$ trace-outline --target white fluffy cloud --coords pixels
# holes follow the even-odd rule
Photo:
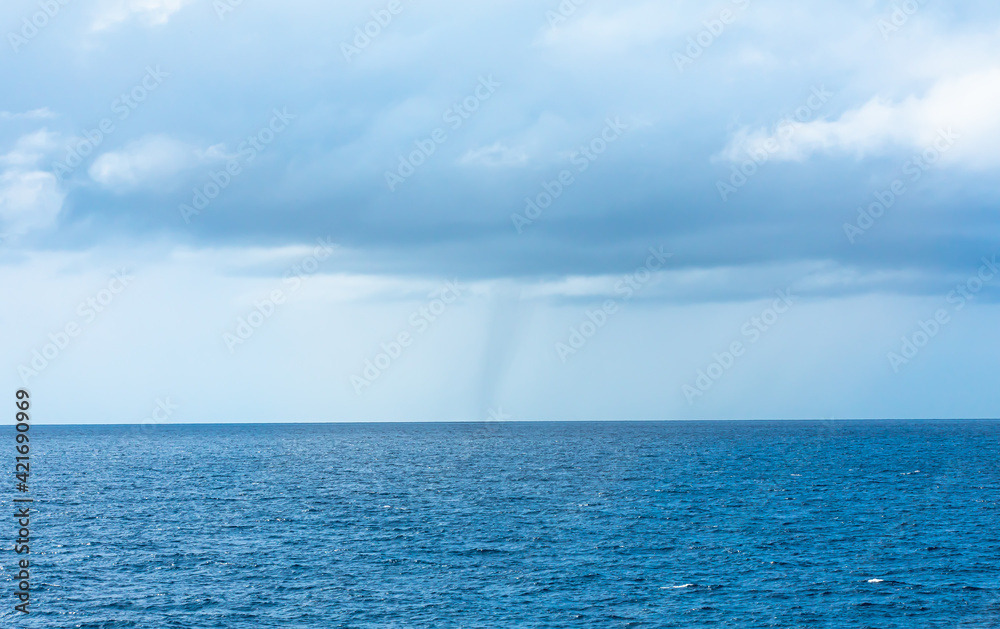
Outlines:
[[[23,233],[29,230],[48,226],[53,223],[61,210],[65,195],[59,188],[55,175],[46,172],[13,170],[5,172],[0,176],[0,216],[7,230],[14,233]]]
[[[595,54],[618,53],[662,40],[667,37],[674,36],[698,22],[690,20],[679,7],[665,5],[661,3],[644,3],[632,6],[616,7],[609,13],[598,12],[590,7],[578,7],[572,2],[565,2],[558,5],[559,9],[546,12],[546,22],[539,25],[543,32],[538,42],[544,45],[573,51],[579,54]]]
[[[97,15],[92,24],[92,29],[96,31],[103,30],[126,21],[135,16],[147,25],[157,25],[166,23],[171,16],[193,0],[111,0],[102,4]]]
[[[480,165],[490,167],[513,167],[525,165],[529,159],[528,155],[520,148],[512,148],[498,142],[489,146],[472,149],[465,153],[460,160],[461,164]]]
[[[105,187],[117,192],[122,192],[145,186],[154,186],[166,182],[183,170],[211,158],[219,153],[218,147],[211,147],[204,152],[187,144],[162,135],[151,135],[131,143],[120,150],[102,154],[94,161],[89,170],[89,174],[93,180]]]
[[[62,207],[66,195],[60,188],[55,176],[38,168],[45,155],[55,148],[55,137],[45,129],[24,136],[18,140],[12,150],[0,156],[0,208],[0,223],[6,233],[18,234],[53,224]]]
[[[43,108],[36,109],[21,113],[5,111],[0,111],[0,120],[12,120],[35,119],[53,118],[56,115],[47,108],[43,107]]]
[[[748,155],[765,151],[772,159],[801,161],[818,152],[834,153],[841,152],[863,157],[898,149],[922,151],[933,146],[943,131],[955,133],[959,140],[943,156],[943,161],[979,168],[1000,166],[1000,117],[996,113],[1000,95],[1000,67],[960,77],[939,80],[922,97],[912,96],[896,103],[877,96],[860,107],[846,112],[837,119],[785,124],[778,131],[741,129],[722,152],[722,157],[735,161],[745,160]]]

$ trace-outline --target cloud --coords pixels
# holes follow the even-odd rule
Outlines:
[[[798,3],[756,0],[724,32],[707,24],[738,3],[588,2],[551,27],[546,15],[562,2],[424,3],[382,24],[358,57],[345,61],[340,44],[355,41],[385,0],[370,6],[309,2],[257,3],[224,25],[202,4],[97,0],[84,11],[61,12],[34,52],[5,67],[5,93],[19,95],[0,116],[0,232],[57,222],[55,227],[0,250],[3,328],[17,330],[11,355],[23,362],[69,319],[79,299],[100,289],[110,268],[136,260],[139,281],[39,383],[61,405],[50,415],[58,421],[136,421],[147,400],[170,392],[199,418],[483,419],[494,401],[520,419],[626,417],[995,414],[1000,403],[983,376],[995,362],[998,289],[985,286],[973,306],[895,379],[884,356],[946,302],[944,296],[1000,248],[1000,195],[993,172],[949,167],[922,179],[852,246],[842,231],[941,126],[952,125],[961,138],[945,157],[956,165],[995,164],[995,75],[1000,65],[1000,2],[929,3],[887,42],[878,33],[886,2]],[[470,290],[363,398],[355,395],[348,379],[398,333],[444,279],[456,277]],[[741,335],[741,326],[789,285],[802,301],[691,411],[679,387]],[[202,219],[185,224],[176,212],[242,142],[260,133],[276,106],[298,115],[293,126],[241,163],[247,169]],[[394,194],[383,175],[424,138],[491,72],[503,86],[477,108]],[[731,177],[731,165],[709,162],[724,146],[734,157],[776,135],[782,164],[766,164],[727,202],[717,193],[717,180]],[[233,358],[220,337],[276,288],[289,293],[288,303]],[[107,116],[115,129],[60,188],[45,171],[66,153],[65,141],[96,128]],[[564,366],[553,349],[609,298],[623,308]],[[626,304],[614,287],[662,243],[676,256]],[[522,235],[510,221],[565,168],[575,179]],[[292,295],[283,275],[328,235],[341,247]],[[118,106],[140,82],[143,67],[159,63],[177,78],[136,108]],[[785,137],[772,125],[807,100],[814,85],[828,85],[831,99]],[[671,58],[710,28],[719,34],[682,73]],[[629,123],[625,140],[604,149],[597,140],[608,115]],[[108,413],[107,382],[130,394]],[[593,162],[574,161],[573,152],[604,150]],[[44,124],[59,134],[57,148],[46,131],[24,136]],[[59,116],[27,112],[44,104]]]
[[[848,111],[834,121],[818,120],[806,123],[791,122],[780,125],[777,131],[740,129],[722,152],[722,158],[741,162],[749,155],[764,151],[776,160],[802,161],[816,153],[848,153],[862,158],[899,149],[923,151],[933,146],[943,131],[952,131],[960,137],[955,147],[943,156],[942,160],[974,167],[1000,166],[1000,118],[996,114],[996,103],[1000,101],[1000,67],[961,77],[940,80],[922,97],[911,96],[898,104],[877,96],[858,108]]]
[[[23,233],[32,229],[51,226],[61,210],[65,195],[59,188],[55,175],[41,171],[15,171],[6,171],[0,177],[0,216],[6,229],[14,233]]]
[[[46,107],[44,107],[21,113],[17,113],[5,111],[0,111],[0,120],[40,119],[55,118],[55,114]]]
[[[104,4],[92,24],[92,30],[97,31],[106,29],[126,21],[135,16],[147,25],[152,26],[164,24],[169,20],[171,16],[193,0],[114,0]]]
[[[463,164],[480,165],[490,167],[512,167],[521,166],[527,163],[529,159],[528,155],[519,148],[510,148],[498,142],[489,146],[470,150],[462,156],[459,162]]]
[[[44,128],[21,137],[15,144],[14,148],[6,154],[0,154],[0,165],[5,165],[9,167],[21,168],[32,167],[36,165],[48,154],[57,147],[57,136]]]
[[[225,156],[219,147],[215,146],[203,151],[184,143],[162,135],[151,135],[126,145],[123,149],[102,154],[94,162],[88,171],[92,179],[103,186],[117,192],[122,192],[141,187],[154,186],[163,184],[185,169],[211,159],[220,159]]]
[[[670,60],[732,1],[708,6],[628,0],[615,6],[587,3],[551,27],[545,13],[560,6],[493,2],[455,9],[446,3],[430,3],[427,12],[387,24],[358,58],[345,62],[338,46],[372,18],[365,9],[347,11],[338,4],[257,5],[233,28],[193,17],[202,10],[188,5],[151,37],[135,4],[100,0],[90,14],[65,14],[75,31],[88,29],[98,7],[123,7],[129,18],[98,46],[60,38],[53,56],[82,59],[78,69],[51,66],[33,57],[12,70],[10,88],[31,98],[4,108],[20,112],[45,104],[60,116],[45,123],[70,138],[118,112],[108,105],[136,84],[142,66],[160,62],[182,80],[170,85],[170,94],[152,94],[78,170],[66,189],[73,208],[60,232],[62,247],[163,235],[216,245],[308,242],[317,234],[337,233],[346,245],[370,253],[351,265],[356,272],[468,273],[476,277],[611,274],[628,264],[631,250],[677,237],[693,265],[708,267],[820,258],[868,270],[913,262],[918,255],[896,243],[922,242],[927,265],[954,265],[953,233],[976,242],[962,244],[988,250],[995,225],[982,208],[996,206],[997,190],[978,174],[950,168],[921,181],[935,194],[911,194],[906,201],[920,221],[884,220],[869,233],[879,246],[848,248],[839,225],[911,156],[915,123],[891,120],[917,104],[928,110],[934,94],[961,79],[997,67],[997,10],[984,3],[945,14],[929,5],[887,44],[877,31],[882,6],[797,8],[768,0],[755,2],[682,74]],[[297,113],[294,129],[269,145],[212,209],[217,219],[200,221],[178,232],[176,206],[191,199],[186,190],[219,169],[206,145],[225,140],[228,153],[261,128],[272,105]],[[796,164],[769,164],[726,205],[716,192],[716,180],[730,177],[730,166],[709,163],[734,135],[747,143],[767,139],[784,111],[794,111],[820,83],[834,95],[786,144],[780,159],[838,156]],[[477,77],[492,73],[503,86],[469,117],[394,195],[384,187],[384,173],[397,166],[399,154],[443,123],[443,114],[475,89]],[[576,180],[522,239],[508,219],[565,167],[573,171]],[[628,136],[579,173],[572,154],[597,136],[608,115],[630,122]],[[163,156],[159,172],[127,143],[161,133],[192,146]],[[885,132],[848,128],[880,111]],[[157,207],[125,191],[141,188],[163,195]],[[946,159],[957,159],[975,138],[963,134]],[[83,97],[51,87],[85,80]],[[306,75],[288,74],[287,67],[304,59]],[[322,35],[332,22],[344,25],[333,40]],[[223,60],[211,54],[220,47],[233,52]],[[40,72],[52,78],[47,87],[36,84]],[[874,158],[854,161],[855,150]]]
[[[55,136],[44,129],[21,137],[10,152],[0,155],[0,166],[6,166],[0,173],[0,221],[6,232],[21,234],[33,229],[51,226],[62,209],[65,193],[60,189],[56,177],[51,173],[39,170],[37,165],[56,147]]]
[[[552,11],[547,14],[548,25],[544,25],[539,41],[542,45],[571,50],[579,54],[593,55],[620,53],[674,36],[686,26],[687,22],[678,8],[664,6],[659,3],[648,3],[621,8],[612,14],[605,14],[578,8],[571,2],[560,4],[560,12]]]

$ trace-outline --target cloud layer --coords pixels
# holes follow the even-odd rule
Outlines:
[[[865,0],[809,5],[782,0],[533,2],[513,0],[348,3],[122,0],[63,4],[49,16],[32,0],[11,0],[0,19],[7,43],[0,129],[0,272],[17,291],[15,303],[40,305],[61,315],[38,322],[9,305],[5,320],[32,330],[17,351],[19,365],[74,316],[74,307],[108,280],[101,274],[127,263],[147,270],[150,295],[167,295],[157,313],[138,308],[114,321],[131,341],[167,354],[164,370],[135,358],[136,371],[196,394],[196,383],[163,375],[202,355],[220,391],[269,389],[269,379],[307,391],[300,417],[322,408],[327,378],[336,380],[344,418],[385,418],[408,411],[407,399],[424,400],[421,417],[478,418],[493,397],[522,400],[522,417],[615,408],[616,391],[628,391],[636,417],[822,414],[809,400],[830,400],[830,413],[864,415],[953,407],[973,415],[998,406],[972,379],[992,364],[982,350],[995,335],[985,325],[998,293],[988,281],[968,301],[968,327],[952,326],[922,356],[937,361],[900,381],[884,357],[975,272],[1000,249],[1000,115],[1000,5],[986,0],[950,5],[927,3],[901,20],[890,2]],[[452,329],[436,332],[404,379],[371,401],[354,400],[348,379],[445,280],[474,286]],[[801,319],[762,342],[759,362],[691,410],[680,389],[789,285],[802,295]],[[247,340],[246,364],[226,356],[221,337],[316,247],[321,238],[335,251],[283,311],[290,314],[273,341]],[[554,349],[629,279],[642,285],[583,359],[563,368]],[[109,331],[79,345],[98,378],[133,377],[98,351],[101,343],[132,352]],[[635,279],[652,246],[672,253],[670,266]],[[436,394],[451,377],[476,392],[458,403]],[[854,396],[840,408],[824,380]],[[69,386],[56,367],[38,379]],[[177,332],[170,306],[185,315]],[[289,375],[300,358],[311,370]],[[225,413],[221,393],[210,408]]]

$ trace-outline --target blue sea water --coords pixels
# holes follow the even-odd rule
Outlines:
[[[999,423],[986,421],[832,422],[747,422],[268,425],[123,427],[33,427],[32,614],[13,613],[13,520],[2,526],[3,627],[85,628],[572,627],[1000,627]],[[11,492],[4,491],[4,512],[12,511]]]

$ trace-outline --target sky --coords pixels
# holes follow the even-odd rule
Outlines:
[[[724,0],[719,2],[594,0],[476,2],[164,0],[7,0],[0,12],[0,266],[3,390],[29,389],[39,423],[92,423],[998,417],[1000,284],[1000,6],[993,2]]]

